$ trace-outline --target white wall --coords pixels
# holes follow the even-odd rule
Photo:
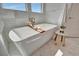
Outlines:
[[[47,3],[45,9],[46,7],[45,13],[46,11],[46,22],[54,24],[57,24],[58,26],[58,22],[60,21],[61,18],[62,20],[62,17],[64,9],[65,4],[63,3]]]
[[[70,17],[72,18],[68,19],[67,18],[66,27],[67,25],[65,32],[66,32],[68,36],[73,37],[79,37],[79,25],[78,27],[79,23],[79,4],[73,3],[75,4],[72,4],[70,11]]]
[[[5,43],[3,39],[3,35],[2,31],[3,33],[4,24],[0,19],[0,56],[8,55],[7,49],[6,48]]]

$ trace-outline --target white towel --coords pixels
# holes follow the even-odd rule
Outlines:
[[[62,56],[63,54],[63,53],[59,48],[57,52],[55,55],[56,56]]]

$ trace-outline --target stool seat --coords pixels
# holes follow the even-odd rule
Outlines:
[[[62,36],[67,36],[66,33],[61,33],[60,30],[59,30],[54,33]]]

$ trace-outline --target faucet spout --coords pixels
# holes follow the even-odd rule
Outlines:
[[[35,22],[35,18],[33,17],[29,18],[29,20],[28,25],[32,28],[34,29]]]
[[[35,18],[33,17],[31,19],[32,25],[34,28],[35,22]]]

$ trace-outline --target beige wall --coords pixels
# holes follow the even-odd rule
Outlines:
[[[73,5],[72,3],[72,7],[70,11],[71,12],[70,15],[71,19],[67,19],[66,28],[67,26],[66,30],[67,34],[72,37],[79,37],[79,4],[78,3],[74,3]]]

